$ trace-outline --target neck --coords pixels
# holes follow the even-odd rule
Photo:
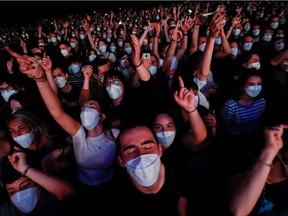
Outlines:
[[[72,86],[69,82],[68,84],[68,80],[66,84],[62,89],[61,87],[62,92],[67,93],[68,93],[72,90]]]
[[[102,134],[103,132],[103,126],[101,122],[99,122],[97,126],[93,129],[92,130],[88,130],[87,135],[89,137],[96,137]]]

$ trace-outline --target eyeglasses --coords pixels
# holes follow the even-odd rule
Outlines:
[[[120,85],[120,83],[121,81],[117,79],[116,80],[110,81],[106,81],[105,86],[110,86],[112,84],[116,85]]]
[[[0,88],[0,93],[4,92],[2,91],[13,90],[13,87],[12,86],[8,86],[5,88]]]

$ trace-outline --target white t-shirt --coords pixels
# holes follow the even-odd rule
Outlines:
[[[90,185],[98,185],[107,182],[111,180],[114,174],[114,164],[116,157],[116,144],[111,135],[109,131],[105,131],[100,135],[96,137],[87,137],[85,130],[82,125],[77,132],[73,137],[74,154],[78,168],[78,175],[80,180],[83,184]],[[112,129],[113,135],[116,139],[120,131],[117,129]]]

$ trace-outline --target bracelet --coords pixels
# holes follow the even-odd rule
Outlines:
[[[183,36],[187,36],[189,34],[187,33],[183,33]]]
[[[33,166],[29,165],[28,165],[24,171],[23,170],[22,176],[25,176],[30,168]]]
[[[136,69],[137,68],[141,66],[143,62],[141,61],[139,65],[137,66],[134,65]]]
[[[259,159],[256,159],[257,162],[262,164],[263,165],[264,165],[270,168],[273,168],[273,163],[267,163]]]
[[[195,112],[197,109],[197,107],[194,107],[196,108],[191,111],[187,111],[187,115],[189,115],[191,113]]]
[[[33,78],[36,82],[43,82],[47,80],[47,77],[45,73],[44,73],[38,78],[37,78],[33,75],[32,79]]]
[[[198,25],[194,25],[193,29],[199,29],[201,27]]]

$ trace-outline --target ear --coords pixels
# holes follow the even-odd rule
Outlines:
[[[68,73],[65,73],[65,79],[68,80],[68,75],[69,77]]]
[[[125,164],[121,157],[122,156],[118,156],[118,161],[121,167],[124,168],[125,168]]]
[[[106,119],[106,115],[103,113],[99,113],[99,117],[102,121]]]
[[[158,142],[159,150],[159,154],[161,158],[163,154],[163,146],[159,143]]]

